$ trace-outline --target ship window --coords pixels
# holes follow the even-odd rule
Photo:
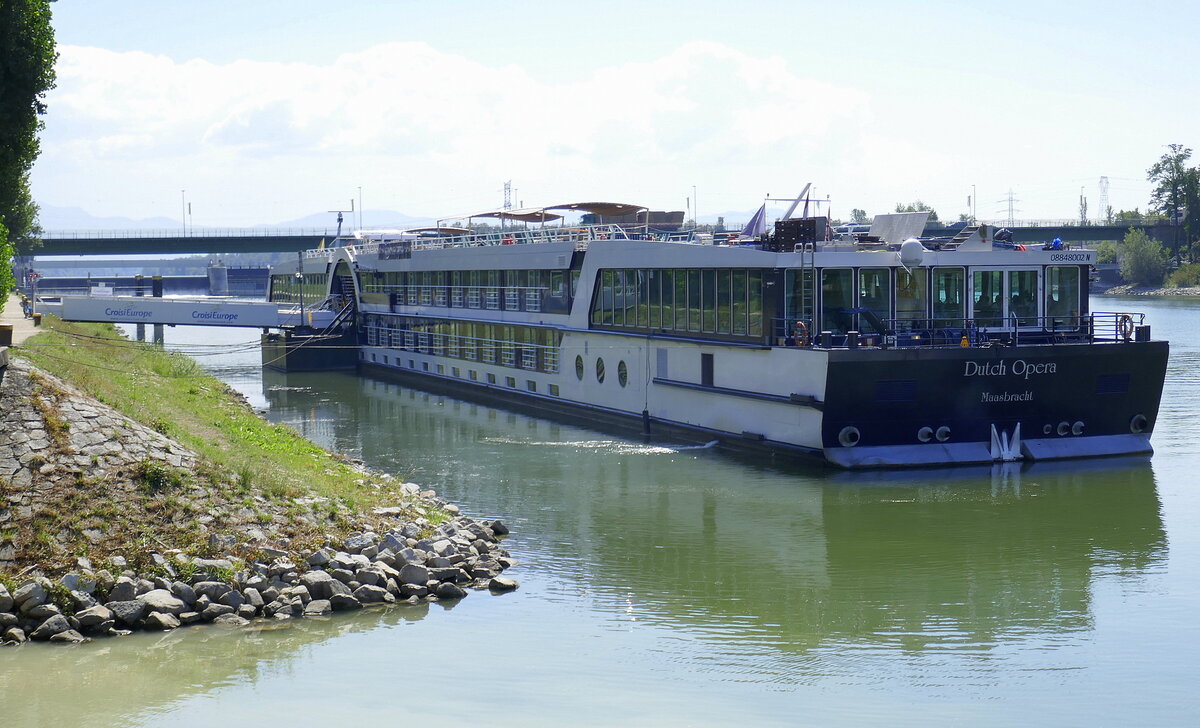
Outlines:
[[[965,289],[965,270],[961,268],[935,268],[933,275],[933,316],[935,320],[935,326],[962,326],[964,317]]]
[[[748,302],[749,328],[748,332],[750,336],[761,336],[763,332],[763,275],[761,271],[750,271],[748,275]]]
[[[478,381],[478,375],[477,370],[469,370],[468,374],[470,380],[474,381]]]
[[[1003,305],[1003,272],[998,270],[978,270],[973,272],[972,299],[972,315],[977,325],[981,327],[992,327],[1002,325],[1004,316]]]
[[[537,386],[535,380],[526,380],[526,387],[528,391],[533,392],[537,392]]]
[[[509,376],[505,378],[506,386],[512,388],[516,388],[516,382],[515,377]]]
[[[461,373],[459,368],[457,367],[453,367],[452,369],[452,373],[453,377],[457,378],[461,378]]]
[[[1008,272],[1008,317],[1016,317],[1019,326],[1037,326],[1038,306],[1038,296],[1037,292],[1038,274],[1037,270],[1019,270]]]
[[[748,330],[747,299],[748,270],[734,270],[732,274],[732,333],[736,335],[745,335]]]
[[[650,270],[646,272],[648,327],[654,329],[660,328],[662,320],[661,316],[662,302],[661,288],[662,278],[662,271]]]
[[[1045,292],[1045,313],[1048,319],[1048,326],[1052,328],[1074,328],[1079,325],[1077,318],[1080,311],[1080,269],[1076,266],[1051,266],[1046,269]]]
[[[913,321],[926,318],[927,268],[915,268],[909,271],[899,267],[896,271],[896,309],[895,318],[899,320]]]
[[[628,369],[624,360],[621,360],[618,365],[618,382],[621,387],[625,387],[628,382]]]
[[[556,384],[549,384],[549,394],[556,397],[559,396],[559,386]]]
[[[853,326],[853,315],[849,312],[853,305],[852,269],[823,269],[821,273],[822,289],[821,320],[821,330],[836,333],[844,333]]]
[[[585,370],[585,366],[583,358],[581,355],[577,355],[575,362],[575,367],[577,379],[582,380],[584,376]]]
[[[597,358],[595,368],[596,378],[598,382],[603,383],[605,378],[605,365],[602,358]]]
[[[702,331],[712,333],[716,332],[716,315],[718,306],[717,297],[717,286],[716,281],[717,273],[715,269],[702,270]]]
[[[687,282],[687,331],[692,332],[699,332],[701,328],[701,311],[702,307],[701,292],[701,270],[686,270]]]
[[[732,271],[726,269],[716,271],[717,281],[716,313],[717,317],[717,332],[727,334],[731,332],[731,277]]]
[[[701,385],[707,387],[714,387],[714,355],[710,353],[701,353]]]
[[[639,322],[638,310],[641,303],[645,300],[639,301],[640,288],[639,281],[641,271],[631,269],[624,272],[624,295],[623,302],[625,319],[625,325],[629,327],[636,327],[645,323],[644,317]]]
[[[890,319],[891,289],[890,269],[884,268],[864,268],[859,271],[859,306],[871,311],[880,319]],[[860,331],[869,326],[875,328],[870,322],[870,317],[863,317],[859,324]]]
[[[676,329],[676,316],[677,310],[676,303],[677,299],[678,271],[670,269],[662,270],[662,329],[671,330]]]

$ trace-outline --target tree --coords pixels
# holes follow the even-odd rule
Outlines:
[[[56,52],[51,22],[50,0],[4,0],[0,5],[0,229],[8,230],[0,247],[0,265],[8,274],[0,278],[0,308],[4,304],[12,284],[10,261],[13,250],[26,254],[38,243],[37,208],[29,192],[29,171],[40,150],[37,136],[43,125],[39,117],[46,112],[43,95],[54,86]]]
[[[865,210],[854,208],[851,212],[851,222],[858,224],[865,224],[871,222]]]
[[[921,201],[921,199],[906,205],[898,202],[894,211],[898,213],[915,212],[929,212],[928,220],[931,222],[937,222],[939,218],[935,210]]]
[[[1124,236],[1119,255],[1120,273],[1126,281],[1135,285],[1158,286],[1162,284],[1166,270],[1168,255],[1159,242],[1149,237],[1144,230],[1132,229]]]
[[[1188,216],[1192,220],[1185,222],[1186,211],[1200,209],[1200,168],[1187,168],[1186,163],[1191,158],[1192,150],[1180,144],[1167,145],[1169,151],[1147,170],[1147,179],[1156,185],[1151,193],[1150,209],[1164,214],[1177,228],[1171,247],[1172,254],[1178,259],[1181,250],[1192,240],[1200,236],[1200,222],[1195,215]]]

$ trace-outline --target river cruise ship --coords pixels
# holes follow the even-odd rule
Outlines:
[[[433,390],[558,418],[629,428],[657,441],[711,443],[736,450],[810,457],[844,468],[921,466],[1149,454],[1169,352],[1167,342],[1153,340],[1142,313],[1089,311],[1087,281],[1096,252],[1054,244],[1015,246],[987,226],[969,226],[950,239],[920,240],[925,214],[878,216],[869,232],[834,235],[822,216],[780,220],[763,234],[703,234],[657,229],[645,208],[613,203],[578,203],[553,207],[483,213],[499,221],[486,232],[444,227],[358,233],[273,270],[270,299],[338,310],[336,323],[325,330],[267,335],[264,364],[306,346],[353,352],[358,370]],[[586,224],[566,226],[563,214],[583,212]]]

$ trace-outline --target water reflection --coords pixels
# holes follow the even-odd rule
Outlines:
[[[685,629],[737,652],[752,643],[800,654],[835,642],[909,651],[940,649],[989,650],[1006,639],[1023,640],[1035,633],[1062,635],[1091,629],[1090,594],[1095,573],[1141,574],[1165,559],[1166,543],[1152,468],[1146,461],[1096,461],[983,469],[872,473],[789,470],[731,460],[725,455],[606,438],[596,433],[369,379],[323,375],[269,375],[264,382],[272,413],[323,444],[355,453],[371,464],[433,485],[475,513],[519,521],[512,550],[546,578],[547,598],[582,599],[617,625],[637,620]]]
[[[182,703],[215,693],[228,686],[257,683],[287,676],[309,648],[360,632],[392,630],[425,618],[431,606],[422,604],[377,609],[325,619],[307,619],[261,625],[244,630],[205,625],[157,635],[146,632],[76,647],[42,645],[0,650],[0,701],[7,725],[103,727],[136,724],[156,725],[160,717]]]

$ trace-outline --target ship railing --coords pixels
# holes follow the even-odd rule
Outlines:
[[[641,226],[626,227],[614,224],[586,225],[486,231],[460,235],[396,240],[381,240],[357,241],[345,247],[352,255],[378,252],[383,257],[408,257],[412,251],[491,246],[571,242],[577,250],[586,250],[591,243],[613,240],[643,240],[659,242],[712,243],[711,237],[702,239],[693,231],[658,232]],[[329,258],[337,248],[307,250],[305,256],[312,258]]]
[[[815,324],[811,319],[774,319],[772,329],[773,345],[787,347],[848,348],[877,346],[896,348],[1018,346],[1064,343],[1119,342],[1133,340],[1145,323],[1145,313],[1101,312],[1047,316],[1025,316],[958,318],[882,318],[855,308],[835,314],[836,319]]]

